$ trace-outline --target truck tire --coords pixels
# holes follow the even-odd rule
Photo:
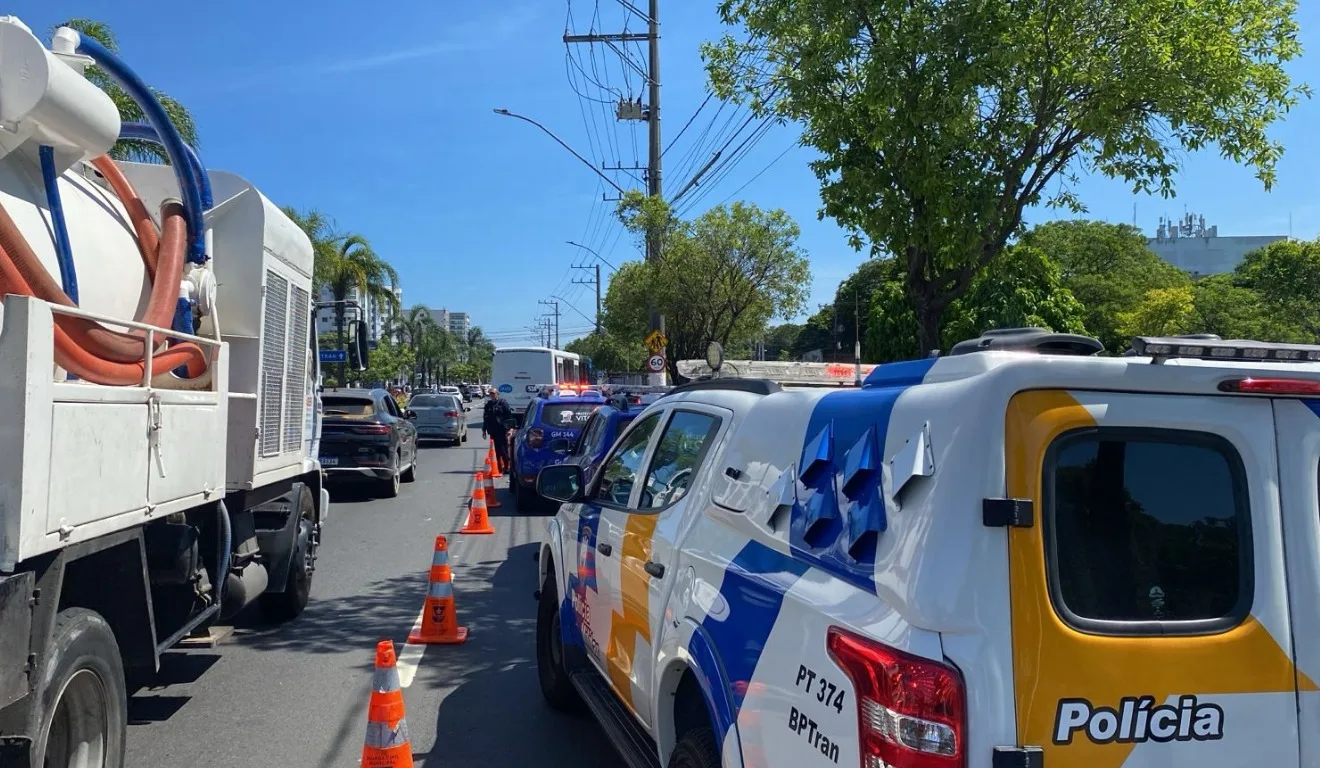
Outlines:
[[[704,727],[689,731],[681,737],[670,757],[667,768],[721,768],[721,757],[711,728]]]
[[[564,658],[560,625],[560,613],[555,576],[552,571],[541,588],[538,610],[536,634],[538,679],[543,696],[551,708],[565,712],[580,712],[582,702],[570,679]]]
[[[268,591],[259,597],[259,607],[264,617],[269,621],[280,623],[295,619],[304,611],[309,601],[318,544],[315,528],[315,509],[310,490],[303,486],[298,498],[299,529],[295,541],[284,591],[276,593]],[[298,542],[307,542],[303,546]]]
[[[110,626],[99,614],[83,608],[70,608],[58,613],[48,646],[38,663],[37,698],[32,709],[29,730],[33,738],[32,768],[120,768],[124,765],[127,718],[127,695],[122,658]]]

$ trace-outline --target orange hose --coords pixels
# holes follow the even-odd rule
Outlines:
[[[187,237],[183,208],[177,201],[167,201],[161,206],[162,231],[159,235],[140,198],[114,162],[103,156],[93,161],[123,202],[134,222],[140,253],[153,278],[151,295],[140,322],[160,327],[170,327],[177,301]],[[56,361],[61,367],[87,380],[102,384],[129,385],[140,383],[145,372],[143,331],[116,332],[84,318],[56,315]],[[75,306],[43,266],[12,219],[0,205],[0,292],[34,296],[53,304]],[[185,364],[191,377],[199,376],[207,367],[206,355],[196,344],[184,343],[153,353],[153,369],[163,373]]]
[[[60,367],[89,381],[111,385],[130,385],[142,383],[145,372],[145,363],[141,361],[134,363],[118,363],[98,358],[77,342],[74,337],[57,324],[55,328],[55,360]],[[163,373],[181,365],[187,365],[189,376],[199,375],[206,367],[206,355],[199,346],[191,343],[181,343],[153,356],[153,370]],[[34,295],[7,252],[0,248],[0,294]]]
[[[131,184],[116,163],[107,154],[92,159],[92,164],[107,181],[124,206],[137,234],[139,250],[151,279],[155,280],[158,262],[159,236],[155,224],[142,201]]]

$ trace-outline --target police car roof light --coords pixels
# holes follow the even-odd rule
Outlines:
[[[900,768],[949,768],[965,766],[966,697],[964,684],[958,670],[942,663],[911,655],[837,627],[829,627],[826,643],[829,655],[850,678],[856,691],[861,751],[864,765],[880,764]]]
[[[1211,334],[1187,337],[1135,337],[1132,342],[1132,351],[1138,356],[1148,356],[1160,360],[1174,358],[1269,362],[1320,362],[1320,345],[1274,343],[1249,340],[1224,340]]]
[[[1284,379],[1276,378],[1246,378],[1221,381],[1218,386],[1219,390],[1223,392],[1253,394],[1305,396],[1309,397],[1320,396],[1320,381],[1314,380]]]

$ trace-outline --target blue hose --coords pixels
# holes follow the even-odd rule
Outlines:
[[[204,211],[210,210],[214,205],[209,175],[192,145],[184,144],[189,160],[189,164],[194,180],[199,185],[201,202]],[[152,142],[158,144],[164,144],[159,134],[152,125],[145,123],[122,123],[119,139],[127,139]]]
[[[58,188],[58,176],[55,170],[53,150],[52,146],[40,145],[39,150],[40,166],[50,214],[55,246],[63,291],[75,306],[79,303],[78,283],[61,199]]]
[[[137,103],[157,132],[165,148],[182,194],[186,217],[191,237],[189,261],[201,264],[207,260],[203,228],[203,206],[199,186],[194,180],[185,143],[160,103],[145,83],[116,55],[94,39],[81,34],[77,52],[88,56]]]

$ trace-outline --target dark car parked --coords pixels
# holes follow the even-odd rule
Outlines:
[[[410,420],[416,416],[412,411],[404,412],[385,389],[329,389],[322,393],[324,413],[320,446],[320,464],[331,479],[364,478],[376,481],[381,487],[382,496],[392,497],[398,495],[400,482],[411,482],[415,479],[417,456],[417,429]]]

